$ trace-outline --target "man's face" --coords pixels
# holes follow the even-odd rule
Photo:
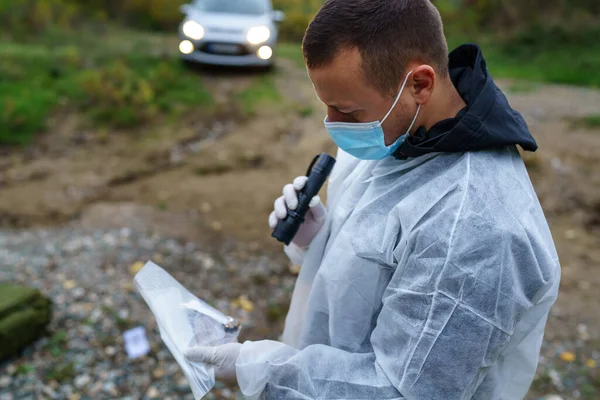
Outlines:
[[[352,122],[350,123],[381,121],[389,111],[395,101],[395,97],[383,95],[367,82],[362,71],[361,56],[357,49],[340,52],[333,62],[322,68],[307,70],[317,96],[327,107],[327,117],[330,122]],[[410,125],[417,109],[417,104],[412,94],[410,77],[397,105],[382,125],[385,136],[385,144],[389,145],[395,142],[397,138],[404,134]],[[397,94],[406,76],[399,76],[397,86],[389,89]]]

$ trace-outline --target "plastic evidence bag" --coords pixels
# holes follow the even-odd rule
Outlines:
[[[239,325],[236,321],[194,296],[162,268],[150,261],[134,276],[135,285],[156,318],[161,338],[182,369],[187,378],[194,396],[198,400],[207,394],[213,387],[215,383],[214,367],[205,364],[188,361],[184,356],[185,350],[193,346],[214,346],[231,342],[236,342],[239,331]]]

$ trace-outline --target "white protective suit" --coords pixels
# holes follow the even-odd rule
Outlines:
[[[236,366],[240,388],[247,397],[273,399],[523,399],[534,376],[549,310],[557,296],[560,277],[559,263],[549,229],[526,170],[515,145],[495,150],[457,153],[435,153],[402,161],[389,157],[380,161],[361,161],[340,150],[328,185],[327,220],[306,254],[293,295],[282,342],[268,341],[244,342]]]

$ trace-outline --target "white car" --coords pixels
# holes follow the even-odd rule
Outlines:
[[[182,60],[206,64],[230,66],[255,66],[270,67],[274,61],[274,53],[278,35],[278,28],[277,23],[282,21],[285,17],[282,11],[273,11],[271,0],[195,0],[191,3],[181,6],[181,11],[186,15],[179,28],[180,40],[179,49]]]

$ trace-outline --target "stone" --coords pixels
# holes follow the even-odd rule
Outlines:
[[[105,352],[107,356],[111,357],[115,355],[117,351],[115,347],[111,346],[109,346],[105,348]]]
[[[114,382],[110,381],[106,381],[102,386],[102,390],[103,392],[112,396],[116,396],[118,395],[118,391]]]
[[[99,321],[102,316],[102,311],[99,309],[94,309],[91,314],[89,318],[92,323],[96,323]]]
[[[75,299],[79,299],[84,297],[85,293],[85,291],[83,288],[79,287],[73,289],[72,293]]]
[[[579,324],[577,328],[578,333],[581,340],[586,341],[590,340],[590,335],[588,331],[587,326],[584,324]]]
[[[4,376],[0,377],[0,388],[5,388],[9,386],[11,384],[12,380],[10,376]]]
[[[73,395],[73,388],[72,386],[67,384],[61,387],[61,391],[64,396],[64,398],[70,399]]]
[[[91,326],[83,325],[78,328],[82,335],[86,336],[84,337],[89,337],[93,335],[95,331],[94,330]]]
[[[170,363],[167,367],[167,374],[172,375],[176,374],[180,369],[179,365],[175,363]]]
[[[87,385],[88,385],[91,380],[90,376],[86,374],[85,375],[81,375],[75,378],[74,385],[79,389],[81,389]]]
[[[56,399],[58,397],[56,393],[51,387],[47,386],[43,386],[42,391],[45,395],[52,399]]]
[[[95,397],[99,393],[102,388],[102,383],[99,381],[95,383],[90,390],[89,393],[90,396]]]
[[[550,377],[553,384],[556,388],[560,390],[564,390],[564,386],[560,374],[555,369],[551,369],[549,373],[549,377]]]
[[[161,368],[158,368],[153,371],[153,375],[154,379],[159,380],[163,378],[166,374],[165,370]]]
[[[188,382],[186,378],[182,377],[183,378],[179,378],[176,382],[175,391],[179,393],[187,393],[191,390]]]
[[[153,386],[151,386],[146,393],[149,398],[157,398],[160,396],[160,392]]]
[[[76,282],[73,280],[65,280],[63,283],[63,288],[66,290],[70,290],[75,288],[76,286]]]

